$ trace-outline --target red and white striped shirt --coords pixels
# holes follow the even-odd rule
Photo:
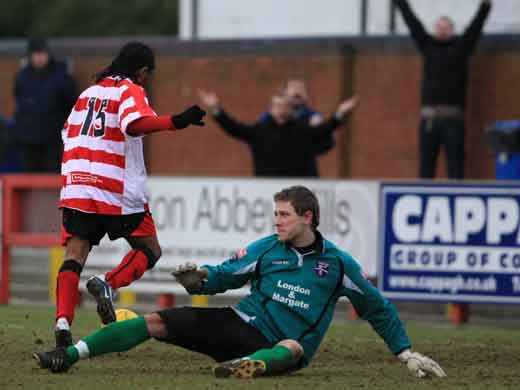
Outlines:
[[[146,180],[147,176],[143,156],[142,136],[130,136],[126,131],[129,124],[142,117],[157,116],[149,104],[144,89],[130,80],[113,77],[107,77],[84,91],[78,99],[62,130],[62,138],[64,145],[64,151],[61,168],[63,182],[60,197],[59,207],[66,207],[90,213],[120,215],[144,212],[147,202]]]

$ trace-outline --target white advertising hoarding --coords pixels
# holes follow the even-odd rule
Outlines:
[[[228,258],[237,250],[260,238],[273,233],[273,194],[285,187],[301,184],[311,188],[318,196],[321,208],[320,230],[325,237],[356,258],[370,276],[375,276],[378,209],[378,182],[352,181],[237,179],[194,178],[154,178],[149,179],[150,207],[156,226],[160,243],[163,250],[163,256],[152,270],[147,271],[141,280],[131,286],[135,291],[180,291],[179,285],[173,283],[169,272],[173,266],[188,261],[200,264],[217,264]],[[105,272],[118,264],[129,249],[124,240],[110,241],[106,238],[92,251],[82,276],[85,278],[93,274]]]

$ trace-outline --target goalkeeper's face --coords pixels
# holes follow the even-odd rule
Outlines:
[[[301,216],[297,214],[290,201],[277,201],[275,204],[274,219],[276,231],[279,240],[285,242],[290,242],[296,246],[305,246],[303,245],[298,245],[303,241],[305,241],[309,234],[312,233],[311,224],[313,215],[311,211],[306,211]]]

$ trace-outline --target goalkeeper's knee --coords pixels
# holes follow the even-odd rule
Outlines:
[[[297,362],[302,358],[304,354],[304,350],[302,346],[298,341],[291,339],[281,340],[277,345],[282,346],[286,348],[291,352],[293,360],[293,362]]]

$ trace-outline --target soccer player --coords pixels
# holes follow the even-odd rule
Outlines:
[[[143,86],[155,66],[154,54],[148,46],[138,42],[132,42],[123,46],[110,65],[95,76],[95,84],[83,91],[76,102],[62,130],[64,149],[61,170],[63,181],[59,205],[63,213],[62,242],[65,247],[65,259],[57,276],[57,308],[55,334],[57,348],[65,348],[72,344],[71,327],[78,298],[78,286],[82,270],[92,246],[97,245],[106,233],[110,239],[125,238],[132,248],[117,267],[104,275],[91,277],[87,283],[87,288],[96,300],[98,313],[105,324],[115,321],[115,314],[112,301],[114,290],[130,284],[141,277],[145,271],[153,267],[162,254],[157,237],[154,222],[148,208],[145,184],[147,175],[143,158],[142,136],[159,131],[176,131],[191,125],[203,126],[204,111],[194,105],[178,115],[158,116],[150,106]]]
[[[252,243],[246,248],[238,251],[234,257],[217,266],[186,264],[175,269],[174,275],[190,294],[214,294],[241,287],[251,281],[251,292],[234,307],[222,308],[199,308],[189,307],[171,308],[133,319],[114,323],[94,332],[66,350],[66,355],[56,351],[35,353],[34,357],[42,368],[55,372],[65,371],[79,360],[111,352],[125,351],[151,338],[179,346],[208,355],[220,363],[214,370],[215,376],[247,378],[277,374],[297,370],[308,365],[318,348],[331,322],[337,300],[343,296],[348,297],[360,317],[368,321],[394,354],[418,377],[433,375],[440,377],[446,376],[441,367],[432,359],[411,350],[411,344],[395,308],[366,278],[358,263],[348,254],[323,237],[317,229],[320,217],[318,200],[312,191],[302,186],[293,186],[274,194],[275,207],[274,216],[276,233]]]

